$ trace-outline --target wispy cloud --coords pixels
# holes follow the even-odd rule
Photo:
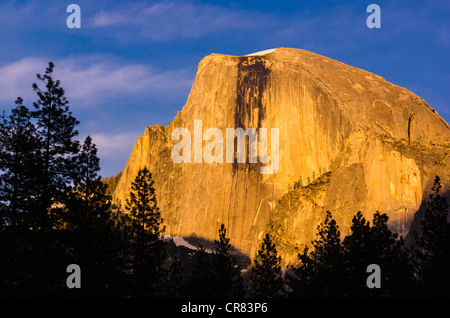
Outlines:
[[[140,134],[139,132],[130,132],[125,131],[119,132],[98,133],[90,134],[93,142],[96,146],[98,150],[97,154],[100,159],[100,164],[102,168],[100,174],[104,177],[117,174],[120,169],[124,167],[135,144]],[[82,134],[79,139],[82,144],[87,135]]]
[[[0,101],[3,103],[8,103],[12,104],[16,97],[20,96],[26,99],[33,97],[32,88],[32,84],[36,74],[45,70],[45,63],[42,59],[36,58],[27,58],[6,65],[0,66]]]
[[[158,106],[151,104],[150,100],[185,100],[194,81],[194,75],[191,69],[183,69],[161,70],[152,65],[141,63],[133,63],[114,56],[94,54],[55,59],[54,77],[60,80],[71,105],[71,109],[81,121],[84,129],[80,131],[83,135],[88,131],[98,147],[99,155],[102,161],[103,174],[107,175],[117,173],[117,167],[124,165],[137,138],[148,123],[149,125],[158,113]],[[27,106],[31,107],[32,102],[37,98],[32,89],[32,83],[40,83],[36,78],[37,73],[44,73],[50,59],[38,57],[28,57],[13,62],[0,65],[0,110],[9,111],[18,95],[23,97]],[[121,119],[107,113],[111,112],[114,114],[126,111],[125,109],[132,109],[134,113],[146,115],[140,119],[138,126],[129,123],[137,120],[134,115],[123,113]],[[115,105],[116,109],[109,109],[111,102]],[[141,106],[132,105],[136,100]],[[139,111],[139,107],[144,107],[148,109]]]
[[[118,161],[122,161],[125,159],[127,159],[138,137],[135,133],[129,132],[121,132],[119,133],[111,133],[113,134],[99,133],[93,134],[91,135],[93,142],[97,146],[98,150],[98,155],[103,158],[109,158],[110,160],[114,159]]]
[[[74,101],[81,105],[88,106],[100,101],[106,101],[114,98],[139,95],[143,97],[172,95],[181,92],[187,95],[193,81],[192,74],[186,69],[165,70],[161,71],[148,64],[132,63],[110,56],[96,55],[90,55],[58,59],[54,61],[55,65],[54,77],[60,80],[70,101]],[[4,65],[0,66],[0,102],[13,101],[18,95],[29,100],[35,96],[30,87],[36,80],[36,73],[44,73],[49,61],[49,59],[29,57]]]
[[[128,95],[141,94],[145,96],[154,95],[165,95],[170,92],[172,94],[177,91],[181,90],[186,91],[192,84],[193,80],[190,76],[189,72],[185,69],[168,70],[160,71],[153,66],[146,64],[124,62],[114,58],[98,56],[90,56],[86,58],[71,58],[60,61],[61,69],[55,74],[65,81],[68,91],[74,99],[96,99],[102,96],[110,98],[114,98],[121,95]]]
[[[194,4],[181,1],[164,1],[151,5],[140,3],[134,3],[131,7],[130,5],[118,7],[111,10],[105,10],[98,13],[92,17],[91,22],[94,27],[108,27],[109,30],[112,26],[120,27],[120,30],[114,30],[116,34],[128,33],[131,29],[140,37],[146,38],[157,41],[163,41],[172,40],[178,38],[198,38],[207,35],[226,31],[243,29],[248,30],[254,30],[270,24],[272,20],[268,15],[260,12],[240,10],[206,4]]]

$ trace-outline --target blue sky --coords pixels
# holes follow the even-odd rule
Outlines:
[[[55,77],[61,80],[73,113],[82,122],[78,128],[81,138],[91,134],[99,149],[103,176],[113,175],[124,168],[135,141],[148,125],[159,124],[167,125],[185,103],[196,73],[198,63],[204,56],[214,53],[242,55],[277,47],[291,47],[305,49],[375,73],[394,83],[410,90],[426,100],[448,123],[450,119],[450,102],[448,96],[450,85],[450,0],[333,1],[323,0],[300,1],[157,1],[55,0],[15,1],[1,0],[0,6],[0,110],[10,110],[17,96],[22,96],[30,108],[35,97],[30,85],[36,81],[35,74],[44,72],[49,61],[55,62]],[[73,2],[81,7],[81,29],[68,29],[66,8]],[[366,8],[373,2],[381,7],[381,29],[368,29]]]

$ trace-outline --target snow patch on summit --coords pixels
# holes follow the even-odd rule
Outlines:
[[[265,55],[271,53],[275,51],[275,49],[269,49],[261,51],[246,55],[244,56],[258,56]]]

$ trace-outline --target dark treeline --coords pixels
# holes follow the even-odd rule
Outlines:
[[[422,233],[416,238],[414,246],[406,247],[404,240],[387,227],[388,215],[377,212],[373,215],[372,224],[359,212],[353,217],[350,234],[341,240],[339,227],[328,210],[324,221],[318,226],[316,237],[298,256],[298,265],[290,266],[283,272],[280,267],[281,261],[271,237],[267,233],[254,260],[251,277],[248,296],[265,297],[282,297],[301,298],[324,297],[349,298],[389,297],[393,298],[418,297],[450,297],[450,224],[447,220],[448,205],[441,189],[440,178],[436,177],[422,223]],[[378,268],[378,286],[373,286],[373,270],[370,264],[376,264]]]
[[[450,297],[450,224],[448,220],[448,204],[442,193],[440,178],[436,176],[430,197],[427,203],[422,224],[421,234],[416,238],[413,246],[407,247],[403,239],[388,228],[388,215],[377,212],[373,214],[372,224],[364,218],[361,212],[356,213],[353,217],[349,235],[341,239],[339,227],[328,210],[325,219],[317,228],[316,239],[298,255],[298,264],[282,271],[280,258],[277,253],[273,239],[267,233],[250,270],[250,284],[248,290],[248,296],[275,298],[280,297],[303,298],[321,297],[352,298],[381,297],[385,298],[426,297]],[[374,287],[374,272],[372,264],[378,267],[378,284]]]
[[[206,297],[226,298],[241,297],[269,298],[286,297],[450,297],[450,226],[447,220],[448,205],[442,193],[440,181],[437,176],[424,217],[421,235],[417,238],[415,246],[406,249],[404,241],[388,229],[388,215],[376,212],[370,224],[359,211],[352,219],[351,234],[341,239],[338,225],[329,211],[324,221],[318,228],[316,239],[298,255],[298,264],[284,269],[272,237],[266,234],[248,271],[242,271],[232,250],[225,226],[221,226],[211,251],[201,248],[190,256],[168,239],[163,239],[164,223],[157,204],[151,172],[146,168],[141,169],[133,182],[129,200],[123,211],[112,206],[110,189],[117,183],[117,178],[103,179],[99,176],[100,164],[94,141],[88,136],[81,142],[76,140],[78,122],[69,110],[69,105],[59,81],[53,79],[54,65],[50,62],[44,75],[37,74],[38,83],[33,85],[37,98],[30,110],[19,96],[9,114],[3,113],[0,122],[0,297]],[[81,288],[69,288],[67,266],[77,264],[81,270]],[[374,263],[380,267],[380,288],[369,288],[367,266]]]

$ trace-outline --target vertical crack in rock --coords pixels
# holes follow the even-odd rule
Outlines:
[[[411,141],[411,124],[412,120],[415,115],[415,113],[411,113],[413,114],[409,115],[408,124],[408,143],[412,142]]]

